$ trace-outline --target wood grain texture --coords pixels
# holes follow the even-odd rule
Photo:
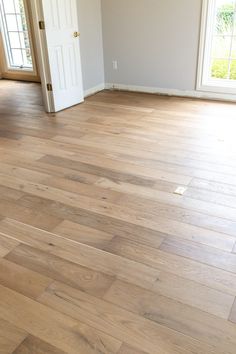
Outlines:
[[[14,325],[19,326],[30,334],[42,340],[50,343],[63,351],[78,354],[87,354],[100,352],[104,354],[108,352],[112,353],[116,353],[122,344],[113,338],[82,323],[53,310],[41,304],[2,286],[0,286],[0,294],[1,298],[0,309],[0,317]]]
[[[3,354],[12,354],[16,347],[18,347],[25,338],[27,336],[27,332],[25,332],[25,331],[6,321],[1,318],[0,321],[0,353]]]
[[[142,288],[126,283],[117,280],[108,291],[104,298],[105,299],[127,310],[138,314],[146,318],[192,337],[201,341],[210,343],[217,348],[232,354],[235,352],[236,339],[235,334],[235,327],[226,320],[219,319],[219,318],[204,311],[200,311],[192,306],[188,306],[178,301],[173,300],[169,297],[163,296],[153,291],[146,290]],[[173,287],[173,292],[175,292],[175,288]]]
[[[108,246],[106,250],[122,257],[126,257],[131,260],[142,263],[152,268],[156,269],[160,272],[166,272],[173,274],[182,278],[187,279],[214,289],[218,289],[222,293],[227,293],[235,296],[236,292],[236,274],[219,269],[200,262],[163,251],[159,249],[155,249],[123,238],[115,237]],[[159,283],[158,278],[155,283]],[[208,277],[210,273],[212,277]]]
[[[43,274],[52,279],[62,281],[66,284],[82,290],[88,293],[95,293],[97,297],[101,297],[111,285],[114,279],[113,277],[100,273],[65,260],[61,258],[45,252],[21,244],[18,249],[16,247],[12,253],[8,254],[6,258],[10,261],[23,266],[35,272]]]
[[[124,344],[124,346],[123,344],[118,354],[148,354],[143,351],[138,349]]]
[[[178,354],[187,352],[201,353],[203,349],[202,343],[190,337],[182,335],[180,333],[162,326],[149,320],[118,307],[107,302],[91,296],[85,296],[84,293],[60,283],[53,283],[39,298],[40,302],[57,310],[60,308],[66,314],[76,319],[80,319],[88,325],[92,323],[98,329],[102,331],[105,329],[113,336],[118,339],[123,338],[126,343],[132,346],[133,345],[138,348],[142,347],[145,350],[154,354],[161,352],[168,354],[173,352]],[[203,348],[208,353],[213,353],[214,349],[210,344]],[[218,353],[222,351],[216,351]]]
[[[13,353],[14,354],[62,354],[66,354],[66,352],[62,351],[59,349],[35,337],[29,335],[16,349]]]
[[[236,354],[236,145],[234,136],[236,109],[234,104],[126,92],[104,91],[86,99],[84,103],[56,114],[44,113],[39,84],[0,80],[0,354]],[[186,187],[186,192],[182,196],[174,193],[178,186]]]
[[[1,235],[0,240],[0,257],[4,257],[6,255],[13,249],[18,245],[20,243],[13,239],[8,239],[10,238],[3,236],[5,235]]]
[[[5,259],[0,259],[0,284],[11,289],[16,291],[28,297],[35,299],[51,284],[53,280],[47,277],[45,273],[42,275],[39,273],[34,272],[26,268],[16,264],[17,263],[10,262]]]

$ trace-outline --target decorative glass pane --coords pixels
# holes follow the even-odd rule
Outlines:
[[[230,54],[231,42],[231,37],[229,36],[216,36],[213,38],[212,49],[212,57],[217,58],[228,58]]]
[[[6,22],[8,30],[9,31],[18,31],[18,25],[16,16],[13,14],[9,14],[11,15],[6,15]]]
[[[4,12],[7,13],[15,13],[15,7],[14,0],[7,0],[9,1],[4,1]]]
[[[22,51],[21,49],[12,49],[12,59],[14,63],[15,66],[23,66],[23,62]]]
[[[213,78],[222,79],[227,79],[228,77],[229,62],[228,60],[220,59],[214,59],[213,61],[212,59],[211,71],[211,75]]]
[[[216,3],[216,10],[215,27],[214,29],[215,33],[220,35],[225,34],[231,34],[233,33],[234,23],[235,1],[233,0],[217,0]]]
[[[24,13],[24,5],[23,0],[14,0],[15,11],[13,11],[17,14],[21,14],[23,10]]]
[[[20,38],[18,32],[9,32],[9,35],[11,48],[21,48]]]

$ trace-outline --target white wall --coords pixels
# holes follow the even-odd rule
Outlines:
[[[104,85],[104,72],[103,49],[102,30],[101,7],[101,0],[77,0],[78,13],[79,25],[79,30],[81,33],[80,41],[81,53],[83,80],[85,94],[93,91],[93,88]]]
[[[202,0],[102,0],[103,35],[105,66],[105,82],[119,84],[183,90],[195,90],[197,64]],[[114,72],[112,65],[112,60],[118,60],[118,70]]]

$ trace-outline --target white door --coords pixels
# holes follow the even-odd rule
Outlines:
[[[45,85],[42,89],[50,91],[43,96],[48,95],[47,99],[50,103],[48,111],[56,112],[69,107],[80,103],[84,101],[82,78],[78,22],[78,15],[77,11],[76,0],[41,0],[38,7],[39,1],[32,1],[36,4],[33,9],[37,25],[41,23],[41,29],[38,28],[38,37],[41,42],[41,46],[38,46],[41,51],[41,63],[44,68],[42,75]]]

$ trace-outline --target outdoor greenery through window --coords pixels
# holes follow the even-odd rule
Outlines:
[[[211,77],[217,79],[236,80],[236,0],[216,0],[216,3],[214,17],[214,28],[212,34],[211,63]]]
[[[30,46],[29,35],[27,25],[26,15],[23,0],[0,0],[0,5],[1,31],[3,39],[7,60],[9,68],[22,69],[33,70],[32,59]]]

